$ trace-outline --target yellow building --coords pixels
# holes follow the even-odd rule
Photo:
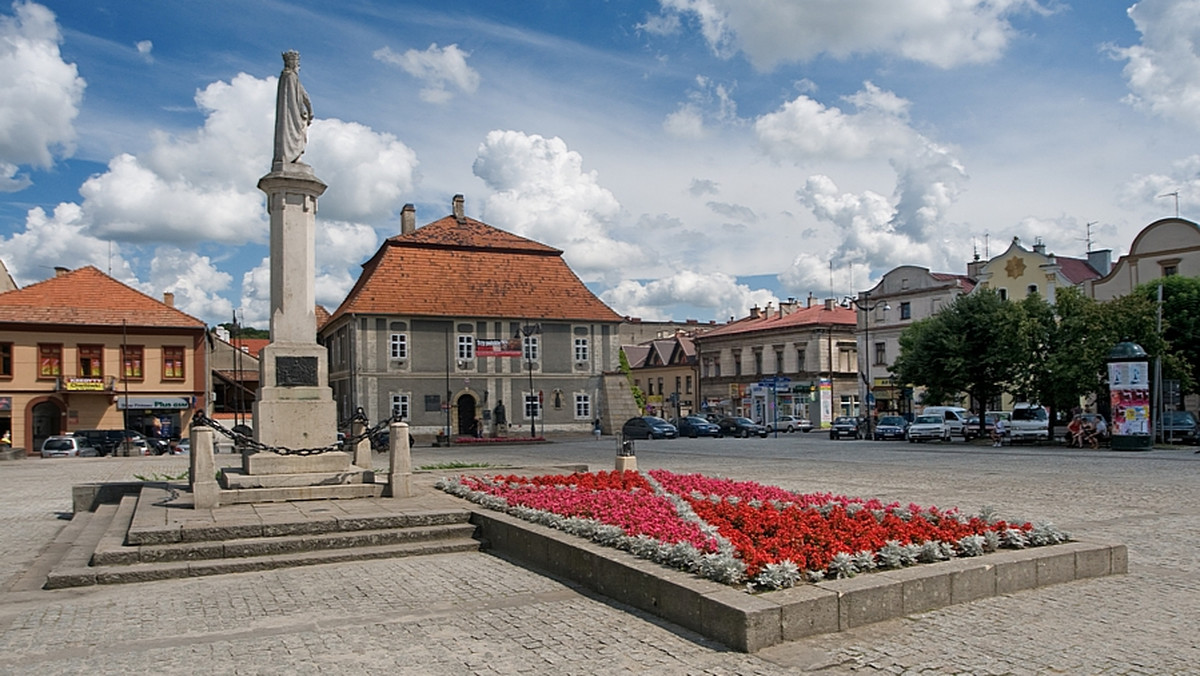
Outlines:
[[[1006,251],[970,271],[976,279],[978,289],[995,289],[1004,299],[1020,300],[1030,295],[1039,294],[1051,304],[1055,302],[1057,289],[1070,286],[1083,287],[1087,282],[1099,278],[1102,274],[1087,260],[1046,254],[1044,244],[1036,243],[1031,250],[1024,248],[1015,236]]]
[[[59,267],[54,278],[0,294],[0,431],[11,431],[13,445],[35,456],[46,437],[82,429],[128,429],[177,439],[190,421],[193,411],[205,405],[207,374],[205,323],[173,308],[173,294],[165,294],[162,301],[142,294],[90,266],[71,271]]]

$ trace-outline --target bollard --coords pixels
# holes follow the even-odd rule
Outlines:
[[[189,481],[193,496],[193,509],[211,509],[219,506],[220,489],[215,477],[214,442],[215,432],[210,426],[193,425],[190,430],[190,472]]]
[[[385,488],[384,497],[412,497],[412,469],[411,454],[408,423],[402,422],[394,422],[389,427],[389,469],[387,486]]]
[[[617,454],[615,467],[616,471],[637,471],[637,467],[634,442],[632,439],[625,439],[623,434],[617,434]]]

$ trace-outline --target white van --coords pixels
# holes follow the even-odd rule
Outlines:
[[[922,415],[941,415],[949,427],[952,435],[961,436],[965,438],[969,415],[966,408],[955,406],[928,406],[924,408]]]

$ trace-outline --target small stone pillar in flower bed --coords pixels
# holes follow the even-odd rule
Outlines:
[[[631,471],[637,471],[637,466],[633,439],[625,439],[623,434],[616,435],[617,445],[617,455],[616,459],[615,470],[619,472],[628,470]]]

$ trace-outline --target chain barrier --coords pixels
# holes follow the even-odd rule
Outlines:
[[[282,455],[310,456],[354,447],[363,440],[370,439],[374,448],[383,431],[393,422],[398,422],[401,418],[397,416],[383,419],[373,427],[365,429],[361,434],[344,437],[340,442],[320,447],[294,449],[282,446],[270,446],[256,440],[249,436],[228,428],[201,411],[196,411],[191,424],[209,427],[233,441],[236,448],[247,448],[260,452],[269,452]],[[346,427],[355,422],[366,424],[367,418],[362,408],[358,408],[354,415],[347,421],[339,421],[339,428]]]

